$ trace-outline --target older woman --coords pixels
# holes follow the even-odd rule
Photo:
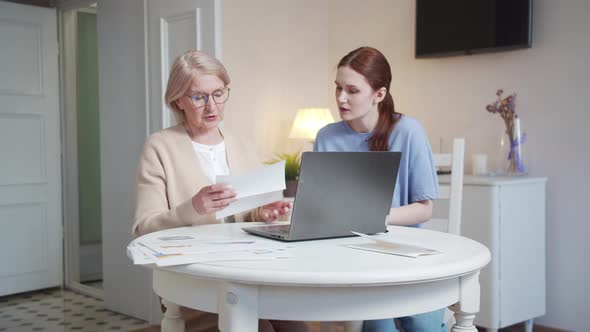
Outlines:
[[[178,57],[172,66],[165,96],[166,103],[174,111],[179,125],[158,132],[150,136],[144,146],[139,162],[137,177],[135,217],[132,233],[137,236],[168,228],[224,222],[261,220],[270,222],[288,213],[290,206],[288,202],[276,202],[217,221],[213,215],[236,200],[236,192],[229,186],[222,184],[214,184],[216,175],[238,174],[260,166],[255,154],[248,145],[234,138],[225,130],[218,128],[224,117],[224,110],[230,94],[230,80],[225,68],[218,60],[202,52],[191,50]],[[217,315],[190,310],[192,322],[198,325],[197,331],[217,330]],[[304,323],[260,321],[260,328],[264,331],[306,331]]]

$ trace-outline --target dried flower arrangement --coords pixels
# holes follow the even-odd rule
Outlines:
[[[506,133],[510,147],[509,152],[507,157],[508,163],[506,171],[509,174],[522,174],[526,173],[525,167],[522,158],[522,151],[521,146],[525,141],[526,135],[521,133],[520,122],[519,116],[515,111],[515,107],[516,93],[514,93],[502,98],[503,90],[500,89],[496,91],[497,100],[486,106],[486,110],[491,113],[500,115],[506,127]]]

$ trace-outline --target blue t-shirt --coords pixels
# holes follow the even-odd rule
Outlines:
[[[431,148],[424,130],[416,119],[403,115],[396,123],[389,139],[389,151],[398,151],[402,154],[391,207],[398,207],[407,205],[417,201],[438,199],[438,181]],[[314,145],[314,151],[369,151],[368,140],[374,133],[359,133],[353,130],[346,121],[341,121],[324,126],[318,133]]]

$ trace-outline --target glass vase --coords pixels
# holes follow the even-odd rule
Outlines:
[[[519,119],[515,119],[513,128],[509,129],[505,127],[502,133],[500,141],[498,161],[496,175],[517,176],[527,175],[528,169],[524,153],[524,144],[526,141],[526,134],[522,132]],[[512,131],[512,135],[508,134]]]

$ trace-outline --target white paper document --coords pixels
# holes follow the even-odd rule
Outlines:
[[[131,245],[127,247],[127,256],[132,260],[135,265],[143,265],[155,263],[153,257],[140,248],[136,246],[131,246]]]
[[[203,254],[198,254],[172,255],[159,257],[155,260],[156,266],[169,266],[199,263],[205,263],[229,261],[242,261],[263,260],[267,260],[293,257],[287,249],[259,249],[257,250],[227,252],[218,252]]]
[[[436,250],[413,245],[395,242],[391,240],[385,239],[382,237],[379,238],[365,234],[356,232],[351,232],[361,237],[370,239],[374,242],[365,244],[351,245],[347,245],[348,248],[377,252],[387,254],[416,258],[420,256],[439,254],[442,252]]]
[[[250,239],[221,238],[209,239],[196,239],[191,236],[170,236],[134,242],[126,248],[128,256],[136,265],[155,264],[159,266],[168,266],[210,262],[229,261],[265,260],[292,257],[289,251],[290,245],[266,241],[258,241]]]
[[[216,219],[220,219],[234,214],[248,210],[283,199],[282,191],[286,188],[285,181],[285,161],[281,161],[274,164],[262,167],[248,173],[237,176],[217,176],[216,183],[222,183],[231,185],[237,193],[238,200],[215,214]]]
[[[140,247],[149,248],[154,254],[161,255],[190,254],[213,253],[254,250],[280,247],[275,242],[263,241],[258,241],[249,238],[239,239],[225,239],[221,238],[209,239],[200,238],[196,239],[191,236],[175,236],[173,240],[171,237],[144,240],[137,242]]]

